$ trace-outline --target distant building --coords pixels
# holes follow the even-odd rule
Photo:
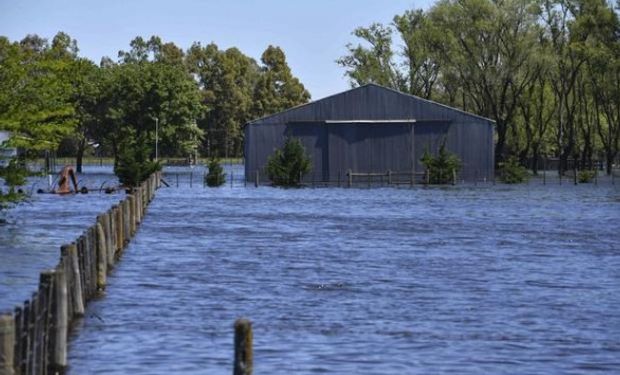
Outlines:
[[[0,131],[0,167],[4,167],[7,165],[11,158],[17,156],[17,148],[7,147],[7,143],[10,137],[10,132],[4,131]]]
[[[312,158],[313,170],[306,180],[335,182],[349,170],[355,173],[383,173],[389,170],[396,173],[413,174],[425,171],[420,159],[426,149],[435,155],[442,143],[446,142],[447,149],[459,157],[463,166],[458,178],[466,180],[481,179],[492,179],[494,172],[494,124],[492,120],[414,96],[373,84],[369,84],[313,102],[292,108],[248,123],[245,127],[245,173],[247,181],[253,180],[258,170],[262,180],[266,181],[264,169],[269,156],[278,148],[282,146],[287,136],[299,138]]]

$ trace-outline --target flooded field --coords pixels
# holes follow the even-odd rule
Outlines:
[[[51,194],[36,194],[37,189],[48,190],[48,178],[32,178],[28,186],[28,191],[33,193],[30,200],[2,213],[5,223],[0,225],[0,310],[8,310],[28,299],[38,286],[40,271],[56,267],[60,258],[60,245],[74,241],[87,228],[94,223],[97,215],[103,212],[123,198],[125,193],[104,194],[96,191],[84,194],[60,196]],[[114,186],[118,182],[109,167],[90,166],[85,168],[85,173],[79,177],[79,186],[85,186],[92,189],[98,189],[102,186]]]
[[[92,302],[70,345],[70,374],[222,374],[232,372],[234,319],[244,316],[254,322],[255,374],[325,373],[344,374],[418,374],[441,373],[480,374],[620,373],[620,190],[611,184],[546,186],[538,185],[395,189],[282,189],[246,187],[238,183],[234,188],[204,189],[199,178],[191,189],[187,183],[160,189],[138,233],[109,279],[105,298]],[[54,243],[77,236],[47,223],[40,236]],[[101,209],[89,206],[89,217]]]

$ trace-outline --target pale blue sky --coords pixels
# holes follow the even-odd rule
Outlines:
[[[138,35],[148,37],[154,34],[185,49],[195,41],[205,44],[213,41],[221,48],[236,46],[244,53],[258,60],[269,43],[283,48],[294,74],[300,78],[315,99],[347,89],[350,85],[335,60],[345,53],[345,44],[355,41],[351,33],[355,27],[368,25],[374,22],[390,23],[394,15],[412,8],[427,7],[431,0],[321,0],[305,1],[283,0],[231,0],[227,1],[191,0],[62,0],[54,1],[32,0],[0,0],[0,34],[17,41],[30,32],[50,39],[59,31],[64,31],[79,41],[80,54],[98,63],[103,55],[116,59],[118,50],[127,49],[131,39]]]

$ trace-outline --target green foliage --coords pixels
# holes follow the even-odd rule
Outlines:
[[[154,172],[161,170],[161,165],[157,162],[150,160],[151,148],[145,143],[143,138],[138,138],[136,141],[133,137],[129,137],[120,144],[120,151],[117,157],[117,162],[115,166],[114,171],[122,185],[129,188],[137,187],[140,183],[144,181]]]
[[[311,160],[307,155],[304,147],[299,139],[288,137],[282,149],[278,149],[269,157],[267,165],[267,175],[274,185],[288,187],[299,186],[303,177],[311,170]]]
[[[598,0],[569,1],[487,0],[439,0],[426,9],[408,10],[394,17],[390,25],[374,24],[354,29],[353,34],[358,42],[347,45],[346,55],[337,60],[354,87],[372,82],[444,103],[495,120],[495,160],[498,164],[508,156],[515,156],[522,160],[539,160],[543,154],[560,158],[560,170],[566,170],[568,158],[580,152],[579,158],[591,162],[596,154],[605,156],[608,175],[620,148],[620,12],[611,3]]]
[[[292,75],[290,68],[287,64],[285,54],[279,47],[269,46],[262,55],[261,60],[264,65],[261,69],[261,73],[256,83],[253,100],[253,111],[256,116],[262,116],[275,113],[307,102],[310,98],[310,94],[299,80]]]
[[[579,183],[591,183],[594,179],[596,175],[597,171],[595,170],[579,170],[578,173],[577,178]]]
[[[22,192],[14,188],[25,185],[26,183],[26,178],[29,174],[23,163],[16,158],[12,158],[5,168],[0,168],[0,177],[4,179],[5,185],[9,187],[8,193],[4,193],[0,188],[0,210],[8,208],[24,200],[27,196]]]
[[[520,165],[520,164],[516,157],[508,157],[504,162],[500,163],[500,179],[503,183],[510,184],[515,184],[527,182],[529,178],[528,172],[526,168]]]
[[[454,182],[454,174],[460,170],[461,166],[460,160],[456,155],[449,152],[445,146],[445,141],[439,148],[438,156],[434,156],[426,149],[421,159],[422,164],[425,166],[428,180],[430,184],[446,184]]]
[[[26,179],[29,174],[23,163],[16,158],[10,160],[7,166],[3,168],[0,168],[0,176],[5,180],[5,185],[10,187],[11,190],[18,186],[22,186],[26,184]]]
[[[10,189],[8,193],[4,193],[0,190],[0,211],[11,207],[25,200],[27,196],[24,193]]]
[[[4,37],[0,38],[0,129],[11,131],[10,146],[22,148],[28,156],[43,150],[54,150],[63,138],[73,132],[77,123],[74,108],[71,101],[72,89],[70,82],[73,61],[70,54],[62,53],[66,34],[60,33],[54,39],[54,43],[51,48],[46,40],[33,36],[26,37],[21,43],[11,43]]]
[[[225,174],[222,167],[219,162],[217,158],[211,158],[208,164],[208,173],[205,177],[205,183],[210,187],[219,187],[225,183]]]

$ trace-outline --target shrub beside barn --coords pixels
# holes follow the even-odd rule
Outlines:
[[[245,176],[248,181],[253,181],[258,170],[261,181],[266,182],[264,169],[271,154],[283,145],[287,136],[299,138],[312,158],[312,171],[305,177],[306,181],[336,182],[350,170],[354,173],[384,173],[390,171],[395,174],[419,175],[425,170],[420,161],[426,149],[435,155],[444,141],[449,151],[457,155],[463,164],[458,179],[466,181],[492,179],[494,171],[494,124],[492,120],[414,96],[373,84],[368,84],[247,123],[245,127]]]

